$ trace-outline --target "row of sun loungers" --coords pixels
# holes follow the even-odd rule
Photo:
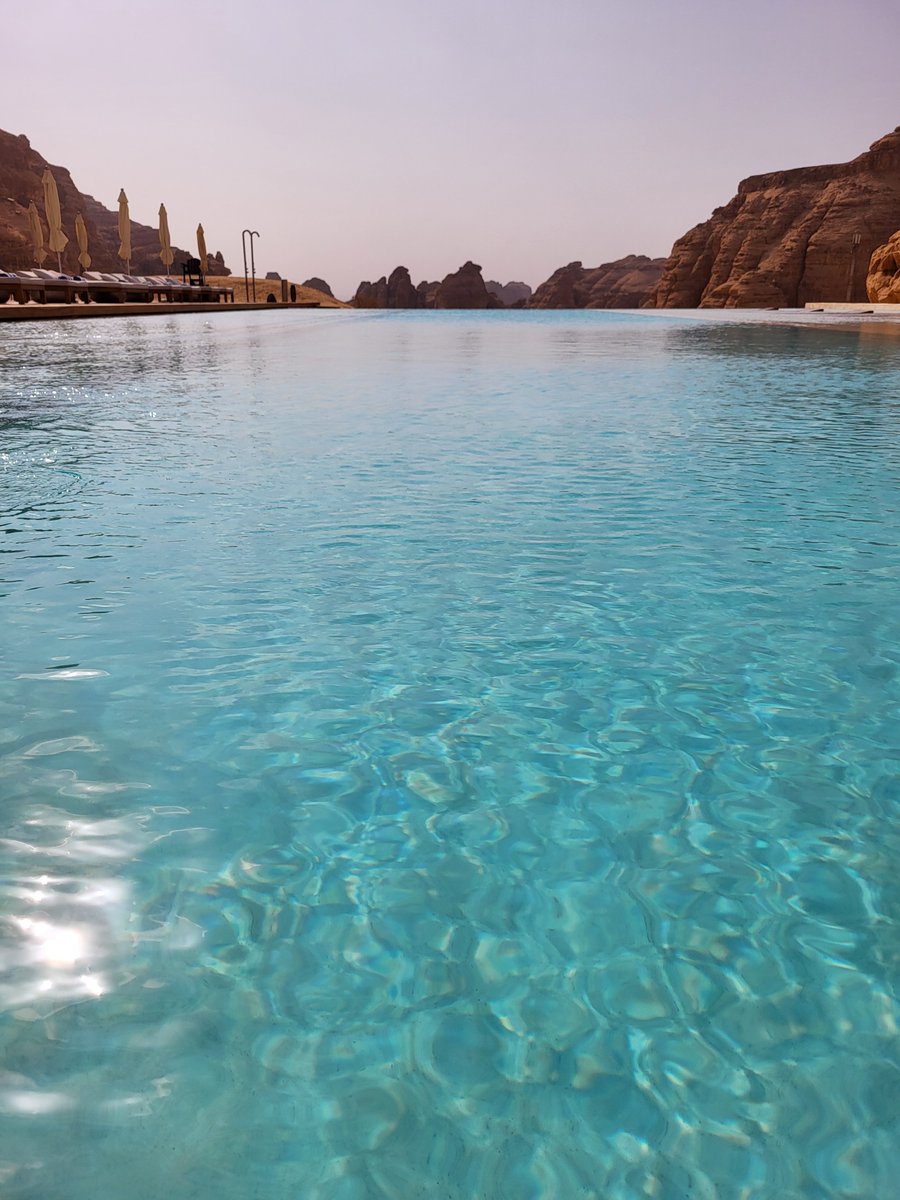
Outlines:
[[[165,276],[150,276],[142,277],[89,271],[80,276],[71,276],[49,270],[36,269],[11,273],[0,271],[0,305],[11,298],[20,303],[35,301],[39,303],[82,303],[217,302],[234,302],[234,289],[190,284]]]

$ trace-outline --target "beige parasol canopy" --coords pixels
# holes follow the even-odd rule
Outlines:
[[[60,202],[56,182],[48,167],[43,173],[42,180],[45,214],[49,231],[49,249],[57,253],[59,271],[61,271],[61,252],[65,249],[69,239],[62,230]]]
[[[128,200],[123,188],[119,191],[118,202],[118,230],[120,242],[117,255],[126,262],[128,275],[131,271],[130,261],[132,253],[131,236],[131,226],[129,214]]]
[[[205,240],[205,236],[202,224],[199,224],[197,228],[197,242],[201,273],[205,275],[208,268],[208,255]]]
[[[80,213],[76,215],[75,224],[75,229],[76,239],[79,249],[78,261],[83,270],[89,270],[92,260],[88,250],[88,232],[82,214]]]
[[[173,261],[174,255],[171,247],[167,216],[165,205],[161,204],[159,210],[159,227],[160,257],[165,267],[167,272],[171,269],[171,265]]]
[[[39,266],[43,263],[46,257],[46,251],[44,247],[44,237],[39,215],[33,199],[29,205],[28,214],[29,226],[33,242],[35,259]]]

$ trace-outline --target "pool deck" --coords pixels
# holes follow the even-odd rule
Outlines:
[[[862,315],[875,313],[900,316],[900,304],[889,303],[835,302],[807,302],[804,307],[808,311],[835,313],[858,314]]]
[[[197,302],[149,303],[95,303],[85,304],[49,303],[43,304],[33,303],[21,304],[10,302],[0,305],[0,321],[41,320],[141,316],[173,316],[185,313],[223,313],[300,308],[320,308],[319,303],[314,301],[292,303],[201,303]]]
[[[222,313],[299,308],[331,308],[316,301],[298,301],[294,303],[243,303],[158,302],[154,303],[30,303],[22,304],[11,302],[0,304],[0,323],[7,321],[72,319],[138,316],[169,316],[184,313]],[[892,316],[900,322],[900,304],[874,303],[806,302],[804,310],[811,313],[844,314],[849,317],[865,315]],[[661,309],[641,309],[641,314],[672,315],[675,310]],[[709,310],[678,310],[681,316],[686,312],[695,313],[699,316],[709,315]],[[734,314],[741,310],[723,310]],[[746,310],[762,312],[766,310]]]

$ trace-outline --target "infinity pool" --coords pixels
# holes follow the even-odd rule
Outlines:
[[[445,314],[269,312],[8,326],[0,330],[0,814],[0,1193],[9,1200],[814,1200],[892,1196],[900,1164],[897,980],[900,752],[900,339],[789,323],[592,313]]]

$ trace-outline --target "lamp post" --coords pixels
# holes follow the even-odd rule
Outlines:
[[[855,267],[855,262],[858,248],[861,242],[861,233],[855,232],[852,237],[850,264],[849,268],[846,301],[848,303],[852,302],[852,297]]]
[[[245,297],[249,301],[250,290],[248,282],[247,259],[247,249],[246,238],[249,234],[250,242],[250,256],[252,279],[253,302],[256,303],[255,277],[255,261],[254,254],[253,239],[260,236],[258,232],[245,229],[242,232],[242,240],[244,267],[245,287]]]

